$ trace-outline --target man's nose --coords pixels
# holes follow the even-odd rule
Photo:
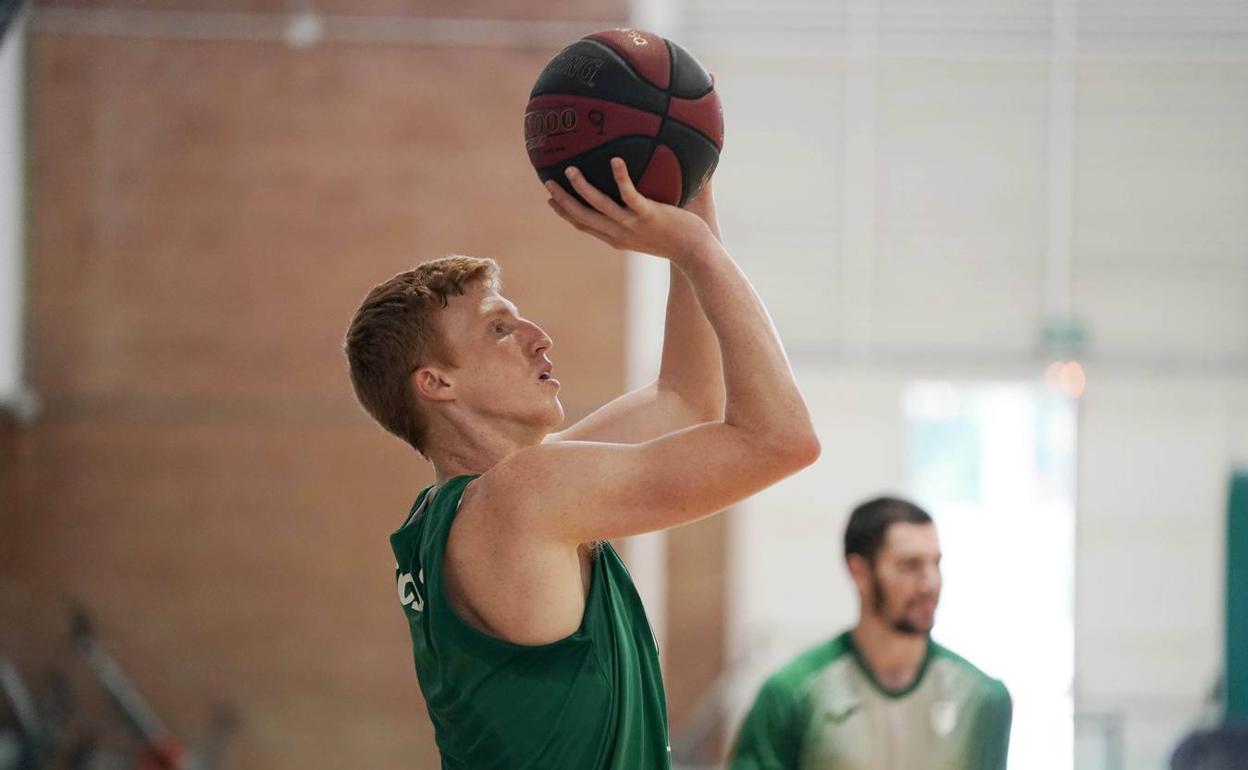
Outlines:
[[[537,357],[553,347],[553,340],[539,327],[532,325],[533,341],[531,346],[532,354]]]

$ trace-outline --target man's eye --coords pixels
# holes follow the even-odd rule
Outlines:
[[[502,334],[506,332],[506,325],[500,322],[494,324],[492,328],[493,332],[497,334]]]

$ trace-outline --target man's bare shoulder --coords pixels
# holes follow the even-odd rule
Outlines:
[[[543,444],[517,450],[501,460],[478,478],[473,485],[477,487],[471,502],[474,507],[497,508],[507,516],[521,515],[529,505],[541,483],[547,464],[544,451],[548,445]]]
[[[476,489],[471,500],[464,502],[473,517],[490,518],[490,528],[502,534],[508,531],[522,532],[526,539],[545,538],[562,542],[569,539],[567,528],[559,525],[564,514],[572,510],[597,507],[600,503],[597,498],[610,481],[621,454],[628,454],[632,446],[588,441],[554,441],[520,449],[507,456],[474,482]]]
[[[513,452],[480,477],[481,493],[492,499],[498,498],[524,506],[532,499],[546,497],[565,488],[567,484],[589,480],[583,478],[584,472],[597,462],[601,462],[630,448],[626,445],[580,440],[552,440]]]

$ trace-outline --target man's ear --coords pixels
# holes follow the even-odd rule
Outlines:
[[[434,401],[450,401],[456,398],[454,380],[445,370],[431,366],[419,368],[412,373],[410,381],[413,390],[419,399]]]
[[[869,561],[860,554],[852,553],[847,556],[846,563],[851,577],[858,588],[861,592],[868,593],[871,589],[872,583],[871,578],[872,566]]]

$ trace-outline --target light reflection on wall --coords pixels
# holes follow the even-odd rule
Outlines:
[[[944,589],[934,637],[1008,685],[1015,702],[1009,770],[1069,770],[1073,763],[1072,683],[1073,679],[1073,584],[1074,480],[1076,424],[1075,402],[1052,390],[1027,384],[918,382],[904,391],[903,406],[907,421],[908,491],[934,515],[944,551]]]

